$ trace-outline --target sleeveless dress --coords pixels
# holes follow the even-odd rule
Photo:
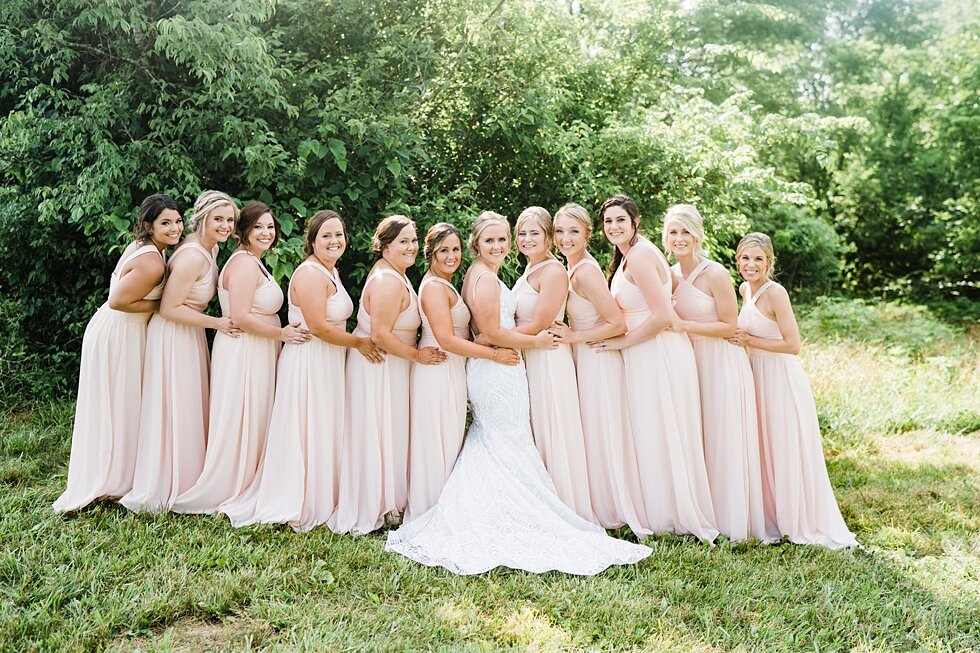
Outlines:
[[[405,522],[427,511],[437,500],[458,456],[465,432],[467,405],[465,357],[447,352],[447,360],[439,365],[414,365],[411,374],[411,431],[409,461],[409,483],[408,506],[405,517]],[[450,310],[455,336],[469,340],[470,311],[452,284],[436,276],[427,276],[421,282],[418,293],[422,296],[427,285],[441,284],[451,289],[457,300]],[[418,347],[439,347],[420,302],[421,336]]]
[[[111,309],[106,301],[95,313],[86,327],[83,339],[78,391],[66,490],[52,505],[56,513],[78,510],[101,497],[119,498],[132,488],[136,458],[141,399],[141,390],[147,325],[152,313],[127,313]],[[152,253],[164,257],[153,244],[137,248],[119,261],[110,278],[110,292],[119,279],[119,273],[133,258]],[[160,282],[143,299],[158,300],[162,294],[164,282]]]
[[[410,431],[410,378],[412,362],[391,354],[386,355],[383,363],[372,364],[356,350],[350,350],[346,370],[347,396],[338,508],[327,524],[334,532],[362,534],[371,532],[381,527],[386,514],[393,511],[404,512],[408,499],[408,454]],[[405,285],[409,293],[409,306],[398,315],[392,333],[404,343],[415,348],[417,331],[421,323],[416,292],[407,279],[393,270],[382,268],[376,270],[368,277],[361,296],[354,335],[369,338],[371,334],[371,318],[363,304],[363,296],[371,282],[383,275],[391,275]]]
[[[594,575],[615,564],[632,564],[652,553],[648,547],[610,538],[602,528],[580,517],[559,498],[531,437],[527,379],[523,364],[508,366],[483,359],[467,360],[467,387],[474,418],[455,466],[435,507],[390,533],[385,548],[428,566],[441,566],[456,574],[479,574],[499,566],[539,573],[555,570],[571,574]],[[514,328],[515,296],[502,282],[495,280],[500,286],[500,323],[503,328]]]
[[[286,343],[280,354],[274,405],[265,450],[255,479],[244,493],[222,505],[220,509],[236,527],[258,523],[285,523],[300,532],[325,524],[336,508],[339,487],[340,447],[344,425],[344,379],[347,348],[326,342],[314,336],[309,342],[301,344]],[[326,319],[342,332],[353,310],[352,300],[342,284],[337,270],[330,271],[317,262],[304,260],[294,273],[307,266],[326,276],[337,290],[326,301]],[[292,280],[289,291],[289,323],[308,327],[301,308],[292,301]]]
[[[719,531],[734,542],[754,537],[766,542],[779,539],[773,530],[767,531],[762,495],[762,478],[754,384],[748,358],[743,348],[733,345],[722,338],[688,334],[693,346],[699,381],[705,459],[712,501]],[[674,266],[679,282],[674,294],[674,307],[681,319],[699,322],[718,322],[715,299],[695,286],[696,279],[712,262],[706,259],[700,262],[686,279],[681,275],[679,266]]]
[[[749,348],[748,353],[755,385],[762,453],[764,503],[768,520],[774,523],[780,534],[799,544],[817,544],[833,549],[858,546],[856,539],[846,526],[838,507],[825,465],[815,405],[809,382],[795,355]],[[739,327],[760,338],[782,339],[777,323],[760,312],[756,307],[757,299],[775,282],[767,281],[754,296],[748,290],[739,317]]]
[[[706,472],[702,440],[697,370],[691,343],[685,334],[669,331],[664,331],[650,339],[622,350],[626,380],[626,392],[646,511],[644,527],[655,533],[671,531],[680,534],[691,534],[710,543],[718,536]],[[623,259],[612,280],[611,291],[625,317],[630,329],[637,327],[651,315],[641,290],[624,276],[631,255],[638,247],[655,247],[642,237]],[[657,256],[667,278],[661,290],[669,300],[672,285],[669,267],[661,257]]]
[[[279,340],[243,332],[236,338],[217,331],[212,347],[211,392],[206,453],[202,474],[193,486],[179,497],[172,507],[172,511],[186,513],[213,513],[226,501],[238,495],[250,485],[256,473],[265,444],[275,392],[276,362],[280,346]],[[250,312],[263,321],[278,328],[280,324],[278,313],[283,301],[282,290],[257,258],[252,257],[263,276],[263,282],[255,290]],[[223,286],[223,277],[231,261],[237,256],[253,256],[239,249],[231,255],[219,276],[217,293],[223,316],[231,316],[229,292]]]
[[[598,524],[593,509],[589,489],[588,468],[586,462],[585,437],[583,433],[574,363],[569,344],[560,344],[555,350],[529,349],[524,352],[530,398],[530,417],[532,434],[539,453],[555,485],[559,496],[583,518]],[[515,319],[518,327],[532,322],[539,294],[527,281],[531,274],[549,264],[562,265],[557,259],[549,258],[539,264],[529,265],[512,289],[517,303]],[[555,320],[561,321],[566,310],[563,301]]]
[[[629,418],[623,359],[619,351],[596,352],[586,343],[576,343],[572,349],[578,383],[578,391],[586,453],[587,475],[592,505],[599,524],[606,528],[617,528],[627,523],[636,535],[643,536],[651,532],[643,527],[644,506],[639,471]],[[571,286],[571,280],[581,266],[590,265],[602,272],[597,262],[590,258],[584,258],[568,270],[570,285],[566,308],[570,327],[577,331],[590,329],[604,322],[593,303],[577,294]]]
[[[130,510],[159,512],[168,510],[180,494],[190,488],[199,477],[203,468],[208,418],[209,394],[209,356],[204,329],[173,322],[155,313],[149,321],[143,372],[142,406],[139,420],[137,458],[132,490],[119,501]],[[202,313],[215,294],[218,272],[213,256],[197,242],[189,242],[180,246],[170,259],[169,268],[173,267],[174,260],[181,256],[203,256],[209,264],[208,270],[194,282],[184,304]]]

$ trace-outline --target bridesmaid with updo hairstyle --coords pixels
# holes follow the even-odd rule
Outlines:
[[[294,271],[288,288],[289,322],[312,333],[312,340],[301,342],[286,342],[280,355],[274,403],[266,446],[256,478],[244,493],[220,507],[235,527],[258,523],[284,523],[299,531],[307,531],[325,523],[337,507],[340,467],[340,447],[343,434],[345,410],[345,362],[348,348],[356,349],[372,363],[380,363],[384,357],[368,338],[346,333],[346,323],[353,311],[353,304],[341,281],[337,265],[347,246],[346,226],[340,216],[332,210],[321,210],[309,219],[304,238],[304,251],[308,256]]]
[[[855,536],[848,530],[838,507],[826,468],[814,399],[808,379],[797,358],[800,348],[800,334],[787,291],[772,279],[775,257],[771,239],[763,233],[750,233],[741,240],[736,251],[738,270],[745,281],[740,287],[743,303],[736,332],[728,341],[747,348],[755,386],[762,454],[764,503],[768,522],[773,523],[779,534],[798,544],[815,544],[834,549],[858,546]]]
[[[617,351],[596,352],[588,344],[626,333],[626,322],[607,285],[601,268],[586,247],[593,230],[592,218],[582,206],[570,202],[559,209],[554,216],[555,246],[566,259],[569,288],[567,303],[568,326],[557,322],[552,329],[561,342],[571,347],[575,364],[586,454],[587,476],[593,509],[599,524],[608,530],[627,524],[639,537],[650,533],[643,525],[644,508],[640,477],[629,419],[622,355]]]
[[[524,352],[530,399],[530,419],[535,444],[554,483],[559,497],[581,517],[598,524],[592,503],[574,362],[569,344],[559,344],[554,350],[530,349]],[[515,242],[519,252],[527,258],[527,267],[512,289],[517,299],[516,331],[530,336],[551,328],[554,323],[563,321],[569,284],[567,272],[551,252],[554,236],[552,217],[543,207],[529,207],[520,214],[515,225]]]
[[[212,317],[203,313],[216,291],[218,272],[215,260],[219,246],[233,233],[239,210],[233,199],[221,191],[205,191],[197,199],[188,225],[191,231],[169,260],[167,281],[160,301],[160,312],[152,317],[148,325],[135,475],[132,490],[119,501],[130,510],[165,511],[199,478],[203,467],[208,421],[209,391],[209,357],[204,328],[212,328],[230,337],[239,337],[241,331],[228,316]]]
[[[239,245],[226,262],[219,276],[217,293],[223,316],[229,317],[242,331],[241,337],[231,337],[219,332],[215,336],[212,349],[211,392],[206,455],[202,474],[193,486],[177,498],[171,510],[184,513],[214,513],[226,501],[238,495],[250,485],[256,473],[265,444],[276,386],[276,363],[281,341],[296,344],[309,341],[309,334],[295,323],[281,328],[278,312],[283,302],[283,292],[260,259],[278,242],[279,224],[270,208],[262,202],[251,202],[242,208],[236,227],[235,237]]]
[[[675,318],[671,304],[672,276],[664,255],[638,231],[640,217],[635,201],[624,195],[616,195],[606,200],[598,212],[606,237],[615,247],[610,269],[610,289],[627,322],[628,334],[592,344],[596,351],[622,350],[626,380],[626,393],[634,442],[640,469],[645,511],[644,527],[655,533],[672,531],[679,534],[691,534],[710,543],[718,536],[704,459],[697,368],[691,343],[685,334],[669,330]]]
[[[416,261],[418,245],[414,222],[403,215],[392,215],[380,221],[372,241],[372,249],[376,262],[369,273],[361,294],[354,336],[367,337],[386,354],[381,364],[376,364],[357,351],[350,351],[346,367],[347,398],[338,508],[327,524],[334,532],[362,534],[377,530],[385,522],[398,523],[408,504],[408,461],[410,418],[410,376],[412,363],[430,365],[444,363],[446,354],[434,347],[416,348],[417,332],[421,323],[417,294],[405,273]]]
[[[439,223],[429,228],[424,241],[424,256],[429,268],[418,287],[422,333],[418,346],[438,348],[447,353],[447,362],[441,365],[413,365],[411,377],[411,423],[409,493],[405,522],[424,513],[435,504],[452,470],[462,445],[465,428],[467,407],[466,374],[466,358],[478,358],[515,366],[519,360],[519,354],[513,349],[482,346],[470,341],[470,312],[451,280],[463,261],[462,236],[454,225]]]
[[[66,490],[52,505],[56,513],[77,510],[100,498],[117,498],[127,493],[132,487],[137,450],[144,354],[148,321],[157,310],[164,285],[165,266],[164,249],[178,243],[183,231],[183,221],[178,204],[167,195],[155,194],[144,199],[139,208],[133,241],[125,248],[110,277],[108,301],[99,308],[86,327],[83,339],[78,391]]]
[[[679,261],[672,268],[675,286],[674,307],[680,319],[675,321],[672,329],[689,334],[693,346],[699,382],[705,458],[713,505],[719,531],[733,542],[754,537],[765,542],[778,539],[773,530],[767,530],[762,495],[762,482],[755,394],[751,370],[744,350],[724,340],[736,333],[738,308],[734,287],[728,272],[722,265],[707,258],[701,248],[705,237],[702,217],[693,205],[677,204],[669,208],[665,214],[662,235],[663,247]]]

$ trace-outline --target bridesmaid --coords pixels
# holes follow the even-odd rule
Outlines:
[[[282,290],[260,260],[278,241],[279,225],[269,207],[262,202],[252,202],[242,208],[236,227],[235,237],[239,245],[226,262],[219,276],[217,293],[223,314],[244,332],[241,337],[231,337],[219,332],[215,336],[212,348],[211,391],[206,454],[202,474],[191,488],[178,497],[171,510],[184,513],[213,513],[224,502],[238,495],[253,481],[265,443],[275,391],[276,365],[280,342],[301,343],[309,340],[308,332],[294,324],[281,328],[278,313],[283,301]]]
[[[782,286],[772,280],[774,254],[771,240],[763,233],[750,233],[741,240],[736,251],[737,268],[745,281],[739,289],[744,301],[738,320],[738,329],[730,339],[733,344],[747,347],[755,385],[762,450],[764,499],[767,521],[774,522],[780,534],[799,544],[818,544],[834,549],[859,545],[844,522],[839,510],[825,465],[815,405],[809,382],[796,356],[800,349],[800,334],[787,292]]]
[[[622,355],[617,351],[596,352],[587,344],[626,333],[626,321],[607,286],[600,266],[586,248],[593,229],[592,221],[586,210],[578,204],[569,203],[559,209],[554,216],[555,245],[566,258],[570,288],[567,303],[569,326],[556,322],[551,331],[559,336],[559,341],[571,346],[575,364],[586,453],[587,475],[592,503],[599,524],[608,529],[628,524],[635,534],[642,537],[650,532],[642,526],[644,510],[639,471],[630,426]]]
[[[607,238],[616,248],[609,268],[611,291],[626,319],[629,330],[626,335],[594,343],[593,348],[598,351],[622,350],[626,379],[626,393],[638,462],[643,472],[641,479],[645,511],[645,528],[656,533],[668,531],[693,535],[710,543],[718,536],[707,478],[702,441],[699,394],[695,359],[689,339],[683,334],[668,330],[675,318],[670,301],[672,282],[669,266],[661,252],[638,232],[639,214],[636,204],[626,195],[616,195],[606,200],[598,212]]]
[[[127,246],[112,272],[108,300],[93,316],[86,328],[83,340],[78,393],[66,489],[52,506],[57,513],[77,510],[102,497],[117,498],[127,493],[132,487],[136,455],[136,436],[139,425],[143,363],[147,326],[152,313],[157,311],[164,284],[165,262],[163,253],[165,249],[178,243],[183,231],[183,221],[177,203],[168,196],[157,194],[145,198],[139,207],[134,241]]]
[[[704,449],[712,501],[720,532],[734,542],[754,537],[767,542],[778,538],[773,531],[767,532],[763,507],[759,441],[754,385],[748,358],[743,350],[724,340],[734,334],[737,326],[737,299],[728,271],[721,265],[706,258],[702,249],[704,234],[702,217],[693,205],[679,204],[669,208],[665,215],[662,236],[663,247],[679,261],[672,269],[675,284],[674,307],[680,319],[675,321],[673,330],[687,333],[692,342],[699,380]]]
[[[421,323],[417,295],[405,273],[414,264],[419,249],[414,223],[403,215],[392,215],[380,221],[372,241],[372,249],[376,262],[369,273],[362,291],[354,336],[366,337],[387,354],[383,363],[377,366],[358,352],[351,351],[346,368],[347,398],[338,508],[327,524],[334,532],[363,534],[377,530],[386,522],[398,524],[408,502],[408,458],[410,422],[409,397],[411,364],[441,364],[447,355],[433,347],[416,348],[417,331]]]
[[[447,353],[446,365],[413,365],[411,377],[411,433],[409,459],[410,465],[408,507],[405,517],[406,522],[422,514],[435,504],[452,470],[462,445],[466,422],[467,403],[465,358],[478,358],[515,366],[519,361],[519,353],[509,348],[498,349],[472,343],[469,338],[470,311],[451,282],[462,261],[462,236],[455,226],[440,222],[428,230],[424,243],[424,256],[429,268],[418,287],[422,333],[418,346],[438,348]]]
[[[532,433],[538,450],[560,498],[580,516],[594,523],[598,523],[592,504],[583,431],[573,358],[568,344],[560,344],[556,349],[528,349],[524,354],[530,397],[530,414]],[[516,320],[517,332],[532,336],[563,320],[569,284],[567,272],[551,252],[554,235],[552,217],[542,207],[528,207],[518,218],[515,228],[515,239],[519,252],[527,258],[527,267],[512,289],[517,300]]]
[[[206,190],[197,198],[189,225],[191,231],[169,260],[167,281],[160,302],[160,311],[149,322],[143,372],[142,405],[138,433],[138,446],[133,489],[119,501],[130,510],[168,511],[179,495],[191,487],[202,472],[208,421],[209,387],[208,371],[209,358],[204,328],[213,328],[228,336],[238,337],[241,332],[228,316],[217,318],[203,313],[216,291],[218,273],[215,259],[219,243],[225,242],[232,233],[239,213],[238,207],[226,193]]]
[[[311,217],[306,226],[304,250],[308,257],[294,270],[288,289],[289,323],[309,331],[314,337],[308,342],[287,341],[281,353],[269,434],[256,478],[243,494],[220,507],[236,527],[257,523],[287,523],[296,531],[307,531],[326,522],[337,506],[340,446],[344,425],[344,372],[347,348],[355,348],[372,363],[382,363],[383,355],[367,337],[357,337],[346,332],[346,323],[353,311],[353,303],[342,283],[336,266],[347,247],[346,228],[338,213],[323,209]]]

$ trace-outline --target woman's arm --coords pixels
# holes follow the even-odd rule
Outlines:
[[[500,288],[496,277],[485,275],[492,281],[488,283],[481,277],[475,281],[471,294],[471,301],[467,303],[474,321],[481,336],[491,345],[513,349],[532,349],[537,348],[550,349],[556,346],[554,338],[549,332],[543,331],[533,336],[500,327]]]
[[[709,289],[715,304],[718,321],[712,322],[701,322],[678,319],[673,326],[675,330],[708,337],[725,338],[731,337],[737,328],[738,310],[736,294],[726,270],[719,265],[708,265],[703,274],[709,283]]]
[[[778,284],[773,284],[767,294],[775,315],[777,323],[782,339],[769,339],[751,335],[745,329],[738,329],[729,341],[736,345],[745,346],[776,353],[782,353],[795,355],[799,353],[801,347],[801,343],[798,325],[786,290]]]
[[[292,283],[293,299],[300,308],[310,333],[321,340],[330,344],[357,349],[366,359],[373,363],[384,362],[384,353],[373,344],[369,338],[356,336],[338,328],[326,319],[327,300],[336,293],[336,287],[322,273],[307,267],[295,271]]]
[[[551,331],[559,336],[559,341],[569,344],[598,341],[622,335],[627,332],[627,324],[614,298],[608,288],[604,275],[597,267],[590,265],[583,265],[574,275],[571,283],[576,293],[594,305],[603,323],[591,328],[578,331],[574,331],[565,325],[557,323]]]
[[[379,274],[377,278],[366,291],[365,304],[371,316],[371,340],[378,347],[389,354],[415,362],[426,364],[439,364],[445,360],[445,353],[430,347],[418,349],[401,341],[392,331],[402,309],[401,305],[403,293],[408,292],[402,282],[386,274]]]
[[[259,284],[265,282],[265,276],[259,268],[262,264],[250,256],[236,256],[227,262],[224,277],[229,295],[229,309],[232,322],[243,331],[253,335],[295,344],[306,342],[311,338],[307,332],[296,325],[289,325],[281,328],[261,319],[251,311],[255,292]]]
[[[440,283],[428,283],[421,293],[420,300],[431,329],[441,349],[460,356],[472,358],[481,358],[515,366],[520,359],[516,351],[507,348],[497,349],[480,345],[456,335],[452,320],[452,306],[456,299],[455,293]]]
[[[535,305],[532,319],[529,323],[519,326],[514,329],[518,334],[535,335],[542,331],[550,328],[555,321],[557,313],[567,298],[569,284],[567,274],[563,266],[559,264],[548,264],[539,269],[536,274],[540,283],[538,291],[538,299]]]
[[[120,272],[120,276],[110,291],[108,299],[108,304],[111,309],[127,313],[149,313],[159,310],[160,300],[147,300],[143,298],[164,278],[165,266],[160,256],[147,256],[152,252],[146,252],[131,260]]]
[[[189,252],[173,260],[160,302],[160,315],[169,320],[188,326],[215,329],[233,337],[238,337],[240,329],[234,325],[230,317],[213,317],[189,307],[185,303],[195,282],[209,268],[209,263],[196,253],[192,257]]]
[[[611,350],[621,349],[641,343],[651,339],[673,324],[674,314],[669,297],[664,290],[663,285],[668,279],[660,258],[662,255],[650,248],[643,248],[632,254],[628,269],[634,283],[640,290],[650,311],[650,316],[635,328],[629,330],[626,335],[601,341],[602,349]]]

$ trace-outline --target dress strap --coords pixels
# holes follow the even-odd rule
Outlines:
[[[684,280],[688,283],[693,285],[695,281],[698,277],[711,263],[710,259],[704,258],[695,268]]]
[[[231,254],[220,271],[218,278],[218,285],[223,288],[223,276],[225,271],[232,260],[237,256],[241,254],[249,254],[244,250],[238,249]],[[255,261],[263,274],[268,279],[272,278],[258,259],[256,257]],[[198,243],[190,243],[194,245]],[[201,248],[203,252],[203,247],[201,247]]]
[[[191,242],[186,242],[179,246],[175,252],[170,257],[171,262],[184,251],[191,249],[196,250],[204,256],[211,266],[216,266],[214,256],[196,241],[189,241]]]
[[[437,276],[426,276],[421,282],[417,293],[421,296],[424,287],[430,283],[439,283],[451,289],[454,293],[460,302],[462,299],[460,294],[457,290],[451,283]]]
[[[772,280],[767,280],[759,289],[753,296],[751,289],[751,285],[749,286],[748,291],[748,296],[745,300],[754,306],[761,295],[776,282]]]
[[[602,271],[601,267],[595,260],[590,257],[586,256],[578,262],[568,269],[568,276],[570,280],[577,270],[584,265],[591,265],[597,268],[600,272]]]
[[[494,276],[490,270],[483,270],[477,275],[472,284],[470,288],[470,294],[474,293],[477,285],[482,278],[486,275]],[[499,287],[501,282],[497,279]]]
[[[149,244],[139,247],[134,250],[122,260],[118,264],[115,271],[118,273],[121,270],[131,261],[138,257],[151,252],[156,252],[164,262],[167,262],[162,252],[154,245]]]
[[[326,269],[323,265],[313,261],[305,260],[293,270],[293,277],[302,268],[307,267],[318,270],[320,272],[334,285],[335,289],[339,289],[339,284],[338,279],[333,276],[330,271]],[[294,303],[291,298],[291,282],[287,290],[288,296],[287,298],[290,303]],[[336,267],[333,274],[337,274]]]
[[[555,258],[549,257],[544,260],[538,263],[527,268],[522,276],[526,278],[539,269],[549,264],[555,263],[560,265],[560,262]]]
[[[370,275],[365,283],[365,287],[375,278],[380,275],[387,275],[394,276],[402,282],[411,293],[414,293],[414,289],[406,277],[393,270],[386,268],[378,268]]]

